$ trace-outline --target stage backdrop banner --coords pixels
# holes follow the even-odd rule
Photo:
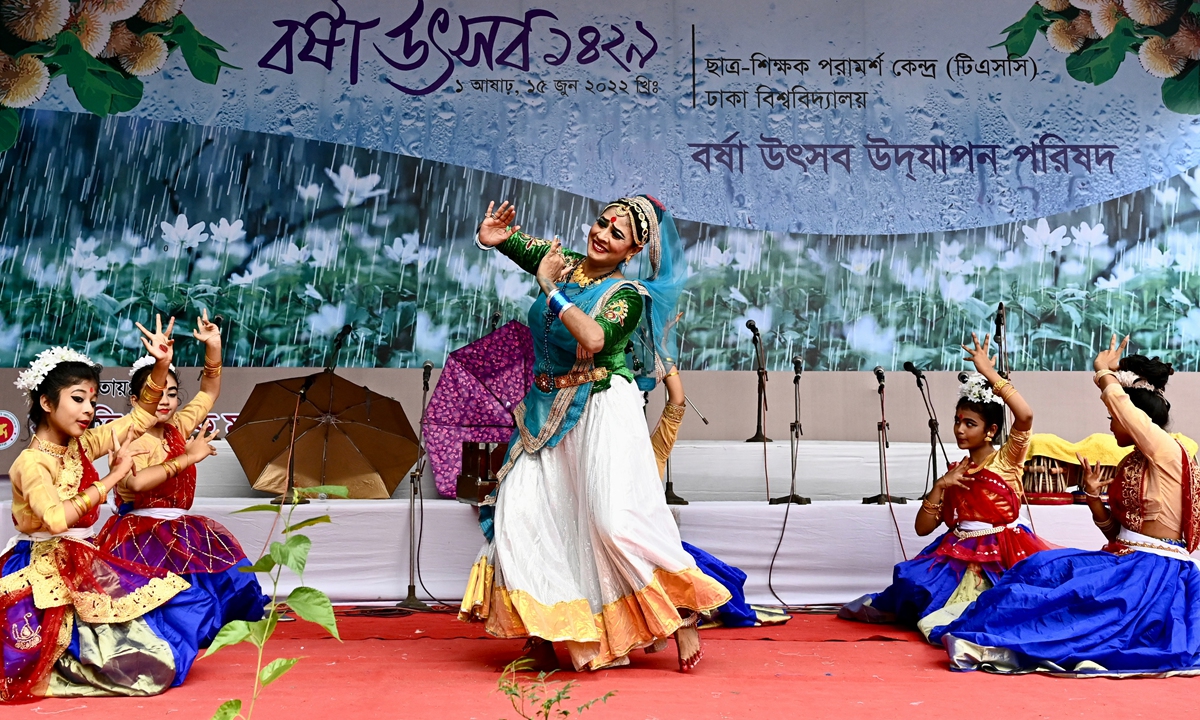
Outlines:
[[[471,241],[489,200],[513,199],[523,229],[579,249],[605,199],[649,191],[673,209],[686,245],[689,279],[681,304],[682,368],[748,370],[752,361],[747,319],[764,331],[770,369],[787,369],[798,354],[809,370],[895,369],[908,359],[928,369],[960,370],[959,341],[992,328],[998,302],[1007,304],[1012,367],[1019,370],[1087,370],[1096,346],[1112,332],[1133,333],[1134,347],[1195,371],[1200,335],[1200,189],[1192,96],[1200,94],[1200,68],[1184,41],[1197,34],[1197,5],[1181,0],[1166,19],[1119,18],[1112,27],[1063,1],[1026,2],[809,3],[609,3],[601,9],[548,1],[539,4],[363,0],[236,3],[216,0],[121,5],[94,23],[25,17],[22,2],[0,1],[0,146],[12,146],[0,155],[0,366],[21,367],[49,345],[73,345],[108,366],[129,366],[142,352],[133,323],[163,313],[181,318],[178,364],[199,365],[202,348],[187,339],[186,325],[203,309],[220,318],[227,366],[409,368],[435,362],[505,320],[523,317],[537,291],[535,281],[498,253],[479,252]],[[355,330],[334,357],[332,340],[347,323]]]
[[[612,2],[594,7],[563,1],[326,0],[274,1],[187,0],[184,23],[125,21],[104,50],[120,52],[130,29],[179,46],[159,75],[141,77],[140,102],[115,90],[108,108],[141,117],[315,139],[476,168],[601,199],[651,187],[682,217],[713,224],[782,231],[830,233],[907,233],[972,227],[1058,213],[1138,190],[1198,164],[1193,118],[1164,108],[1162,71],[1134,54],[1146,39],[1176,32],[1186,1],[1153,28],[1126,20],[1112,31],[1060,0],[1033,6],[1026,0],[988,2],[848,0],[834,3],[724,2]],[[35,109],[78,110],[90,98],[57,77]],[[1038,32],[1069,21],[1088,53],[1067,58]],[[1200,82],[1190,67],[1179,78],[1180,93],[1200,101]],[[63,42],[38,57],[65,65]],[[127,69],[138,59],[126,50],[117,64]]]

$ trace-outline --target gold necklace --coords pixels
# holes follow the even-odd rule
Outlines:
[[[616,267],[601,276],[594,278],[587,275],[583,269],[583,262],[581,261],[575,268],[571,276],[571,282],[582,288],[585,288],[602,281],[615,273],[618,268]]]
[[[37,449],[46,454],[61,460],[63,459],[67,451],[68,447],[58,445],[45,440],[35,435],[38,445]]]

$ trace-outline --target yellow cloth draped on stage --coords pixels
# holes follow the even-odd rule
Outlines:
[[[1092,434],[1077,443],[1072,443],[1058,436],[1046,432],[1032,435],[1027,457],[1039,456],[1047,457],[1063,462],[1078,465],[1077,452],[1091,462],[1106,466],[1117,466],[1124,457],[1132,451],[1133,447],[1118,447],[1112,434],[1102,433]],[[1171,436],[1178,440],[1187,450],[1190,455],[1195,455],[1198,449],[1197,442],[1182,434],[1176,433]]]

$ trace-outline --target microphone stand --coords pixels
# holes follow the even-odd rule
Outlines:
[[[765,365],[765,352],[759,332],[754,328],[753,333],[753,342],[756,350],[757,370],[757,423],[756,432],[754,436],[746,440],[746,442],[759,442],[766,443],[773,441],[765,435],[763,428],[767,406],[766,393],[767,371]]]
[[[307,398],[307,393],[321,373],[317,373],[307,377],[298,395],[292,417],[284,427],[291,426],[291,435],[289,443],[287,472],[286,477],[286,487],[284,493],[272,499],[269,503],[274,505],[293,504],[309,504],[309,499],[305,496],[296,492],[294,477],[296,433],[300,406]],[[275,439],[279,438],[277,432]],[[284,430],[281,428],[280,433]]]
[[[417,560],[416,499],[424,469],[426,457],[424,443],[424,425],[432,366],[428,361],[423,369],[423,387],[419,442],[420,458],[415,469],[409,474],[409,498],[410,502],[409,525],[409,577],[406,597],[397,607],[418,611],[432,611],[431,607],[416,597],[415,584],[415,577]]]
[[[889,503],[900,504],[907,504],[907,499],[903,497],[891,496],[889,492],[886,453],[889,443],[887,437],[889,426],[886,420],[885,401],[885,388],[884,383],[880,381],[878,389],[880,403],[881,419],[877,424],[877,434],[880,475],[880,494],[862,499],[862,504],[876,504],[881,505]]]
[[[1010,373],[1007,355],[1006,314],[1004,303],[1000,301],[995,318],[995,337],[998,355],[997,362],[997,372],[1003,379],[1009,379]],[[1002,445],[1007,440],[1008,432],[1008,424],[1006,421],[999,430],[998,444]],[[1007,421],[1007,404],[1005,404],[1005,418]]]
[[[949,467],[949,462],[944,445],[940,437],[939,425],[933,403],[923,375],[916,375],[916,382],[922,398],[928,417],[928,424],[930,431],[930,457],[929,470],[930,474],[927,478],[927,482],[935,482],[939,476],[937,469],[937,457],[939,445],[947,468]],[[928,493],[928,483],[925,491],[922,495],[923,500]]]
[[[769,499],[769,505],[791,503],[801,505],[811,505],[811,498],[800,496],[795,493],[798,462],[798,448],[799,438],[802,434],[800,385],[801,373],[799,365],[797,365],[794,380],[794,419],[790,426],[789,434],[791,454],[791,467],[790,490],[788,495]]]

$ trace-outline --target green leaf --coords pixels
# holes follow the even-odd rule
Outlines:
[[[320,625],[336,638],[340,640],[336,619],[331,602],[325,594],[317,589],[305,586],[301,586],[294,589],[286,600],[288,607],[297,615],[303,619]]]
[[[261,557],[254,563],[248,567],[244,566],[240,568],[240,572],[255,573],[259,572],[264,573],[270,573],[276,566],[278,562],[269,554]]]
[[[348,490],[345,486],[327,485],[317,486],[305,488],[295,488],[295,491],[299,494],[314,496],[321,494],[344,498],[348,498]]]
[[[1185,71],[1174,77],[1165,79],[1162,85],[1162,99],[1165,106],[1172,111],[1183,114],[1194,115],[1200,114],[1200,64],[1191,61]]]
[[[210,656],[222,648],[248,640],[250,636],[249,622],[236,620],[228,623],[221,628],[206,651],[205,657]]]
[[[181,13],[175,16],[172,29],[162,37],[171,46],[178,47],[182,53],[189,70],[196,79],[208,84],[217,84],[220,68],[242,69],[222,60],[218,52],[228,52],[224,47],[199,32],[187,17]]]
[[[329,515],[323,515],[318,517],[312,518],[287,527],[282,532],[286,534],[308,527],[323,523],[333,523]]]
[[[114,298],[106,294],[102,293],[88,300],[98,310],[110,316],[113,316],[119,313],[121,309],[121,304]]]
[[[1,153],[11,148],[15,145],[19,135],[20,125],[20,115],[16,109],[7,107],[0,107],[0,153]]]
[[[69,85],[75,93],[77,99],[86,110],[102,117],[108,115],[133,109],[141,100],[144,87],[138,78],[126,75],[117,68],[87,54],[74,34],[63,31],[56,36],[56,46],[54,52],[44,56],[43,61],[57,69],[55,74],[65,74]]]
[[[261,504],[251,506],[234,511],[232,514],[255,512],[270,512],[278,514],[281,508],[281,505]]]
[[[1126,54],[1132,51],[1143,40],[1136,32],[1132,20],[1122,17],[1108,36],[1097,41],[1068,56],[1066,60],[1066,68],[1071,77],[1082,82],[1099,85],[1114,77]]]
[[[1043,7],[1039,4],[1035,3],[1020,20],[1000,31],[1008,36],[1000,45],[1005,47],[1009,58],[1022,57],[1028,53],[1039,32],[1044,30],[1052,23],[1052,19],[1048,17]]]
[[[240,715],[240,711],[242,706],[242,701],[239,699],[232,699],[222,704],[213,716],[211,720],[232,720]]]
[[[292,535],[284,542],[272,542],[270,548],[270,555],[278,564],[285,565],[298,575],[303,576],[308,554],[312,544],[311,539],[304,535]]]
[[[248,640],[257,647],[261,649],[268,639],[271,637],[278,622],[279,614],[274,607],[266,619],[251,623],[247,623],[249,631]]]
[[[280,677],[293,667],[298,662],[300,658],[278,658],[262,668],[259,674],[260,682],[263,687],[268,685]]]

